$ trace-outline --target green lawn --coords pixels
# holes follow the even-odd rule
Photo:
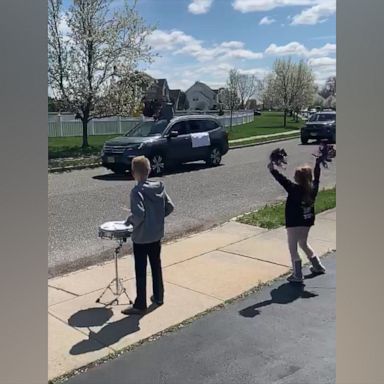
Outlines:
[[[119,135],[101,135],[99,136],[89,136],[88,140],[90,147],[85,150],[81,149],[82,141],[82,137],[70,137],[48,138],[49,159],[61,158],[74,157],[79,157],[85,155],[99,155],[102,148],[104,142],[114,137],[121,136]]]
[[[229,134],[229,139],[232,140],[255,136],[272,134],[285,132],[291,130],[299,129],[303,126],[303,122],[295,123],[290,116],[287,117],[287,126],[285,129],[283,126],[283,113],[279,112],[262,112],[262,116],[256,116],[253,122],[241,125],[242,126],[234,126]]]
[[[249,137],[265,135],[285,132],[289,130],[299,129],[304,124],[301,122],[297,123],[293,122],[291,118],[287,116],[287,128],[283,128],[283,114],[280,112],[263,112],[261,116],[256,116],[253,122],[241,125],[242,126],[234,126],[229,134],[229,140],[232,140]],[[69,137],[49,138],[48,143],[49,159],[65,158],[72,157],[78,157],[92,155],[99,155],[104,142],[119,135],[101,135],[99,136],[89,136],[88,139],[90,147],[84,150],[81,147],[82,141],[82,137]]]
[[[269,229],[274,229],[283,226],[285,223],[285,202],[280,202],[275,204],[267,205],[263,208],[259,210],[243,216],[238,219],[239,223],[247,224]],[[315,205],[315,212],[319,213],[336,207],[336,187],[331,189],[323,190],[319,192]]]

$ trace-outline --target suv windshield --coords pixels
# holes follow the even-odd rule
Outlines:
[[[309,121],[332,121],[336,119],[336,116],[333,114],[315,114],[310,117]]]
[[[142,137],[157,136],[161,135],[164,131],[168,124],[168,120],[161,120],[159,121],[144,121],[135,126],[132,130],[126,133],[125,136],[130,137]]]

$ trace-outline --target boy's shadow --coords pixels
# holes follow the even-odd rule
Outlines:
[[[140,330],[139,322],[142,317],[156,309],[157,305],[151,304],[144,315],[134,315],[125,317],[120,320],[106,324],[104,327],[97,332],[93,332],[89,327],[96,326],[101,326],[107,322],[112,317],[113,313],[111,309],[105,308],[93,308],[86,310],[80,311],[72,316],[68,321],[68,324],[75,327],[87,327],[89,331],[88,339],[83,340],[72,347],[70,351],[70,355],[79,355],[90,352],[101,350],[114,344],[124,337]]]
[[[287,304],[291,303],[300,298],[305,299],[312,298],[318,296],[317,294],[310,292],[305,290],[305,286],[301,284],[296,284],[286,283],[271,291],[271,299],[253,305],[243,309],[238,312],[242,317],[252,318],[256,316],[261,312],[257,309],[273,304]]]

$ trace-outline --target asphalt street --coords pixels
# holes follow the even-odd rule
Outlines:
[[[336,347],[335,343],[336,313],[336,254],[330,254],[324,260],[328,274],[306,279],[304,287],[293,286],[284,280],[279,280],[271,286],[234,303],[221,310],[213,312],[172,333],[168,334],[153,342],[147,343],[108,362],[70,379],[67,384],[201,384],[334,384],[336,380]]]
[[[265,167],[270,151],[279,146],[283,146],[287,151],[289,164],[287,171],[288,175],[292,175],[294,167],[307,162],[314,162],[312,154],[316,149],[315,145],[301,146],[298,139],[289,141],[231,150],[223,159],[223,164],[217,168],[208,168],[203,164],[198,163],[185,165],[163,177],[168,191],[176,206],[175,212],[166,221],[166,239],[174,238],[189,232],[205,229],[226,221],[235,216],[258,208],[267,203],[285,196],[284,191],[271,177]],[[98,226],[107,221],[125,219],[129,212],[129,192],[134,184],[129,175],[121,177],[115,175],[103,168],[97,168],[48,175],[49,190],[49,270],[50,276],[72,270],[112,257],[112,250],[114,243],[98,239]],[[336,161],[329,169],[322,172],[321,186],[332,186],[336,184]],[[131,244],[127,244],[125,251],[129,250]]]

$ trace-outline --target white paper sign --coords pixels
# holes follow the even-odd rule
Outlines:
[[[204,147],[205,146],[210,146],[210,140],[209,133],[205,132],[200,132],[202,133],[197,133],[191,134],[192,144],[192,148]]]

